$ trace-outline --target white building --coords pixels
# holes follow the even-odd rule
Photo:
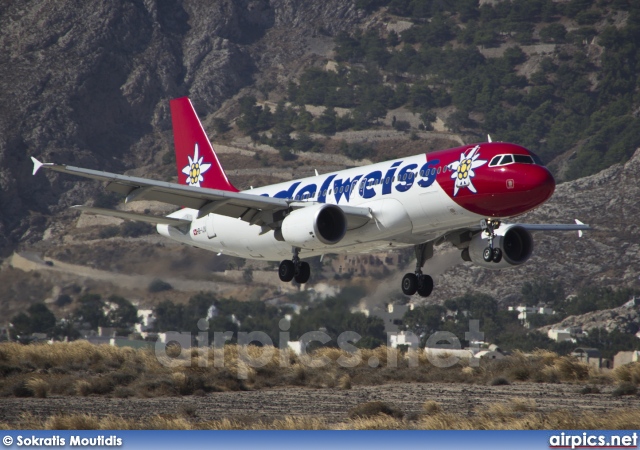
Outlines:
[[[412,349],[417,349],[419,346],[420,340],[418,336],[411,332],[405,332],[403,331],[396,334],[389,334],[389,344],[392,348],[396,348],[399,346],[407,346]]]
[[[574,343],[578,342],[572,336],[571,330],[567,329],[550,329],[547,334],[549,338],[557,342],[562,342],[569,341]]]
[[[536,315],[540,314],[545,315],[554,315],[555,311],[551,308],[540,306],[530,307],[521,305],[516,307],[510,306],[508,307],[508,311],[518,311],[518,319],[526,323],[531,315]]]
[[[389,304],[384,307],[378,306],[371,309],[366,309],[360,310],[368,317],[372,316],[377,317],[383,320],[385,328],[385,332],[390,333],[397,333],[399,330],[399,326],[402,322],[402,319],[407,312],[413,310],[416,306],[412,303],[404,305]]]
[[[150,330],[154,327],[156,322],[156,318],[154,314],[152,309],[138,309],[138,318],[140,319],[140,323],[135,323],[135,331],[141,334]]]

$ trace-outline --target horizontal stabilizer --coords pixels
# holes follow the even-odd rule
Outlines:
[[[574,231],[591,230],[592,228],[588,225],[582,223],[570,224],[527,224],[517,223],[516,225],[520,226],[530,231]]]
[[[187,220],[162,216],[155,216],[136,213],[102,208],[85,206],[81,205],[72,206],[72,209],[79,210],[86,213],[97,215],[101,215],[114,217],[128,220],[132,220],[150,223],[153,224],[164,224],[176,227],[188,225],[192,222]]]

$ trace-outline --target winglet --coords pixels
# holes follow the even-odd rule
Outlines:
[[[38,171],[44,164],[38,160],[34,157],[31,157],[31,159],[34,165],[32,175],[36,175],[36,174]]]
[[[585,224],[577,219],[574,219],[576,224],[579,225],[583,225]],[[581,238],[583,235],[583,231],[581,230],[579,230],[578,233],[579,238]]]

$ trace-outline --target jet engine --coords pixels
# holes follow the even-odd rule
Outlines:
[[[281,229],[276,231],[276,239],[284,241],[294,246],[307,249],[319,248],[336,244],[344,237],[347,229],[347,221],[344,213],[341,208],[335,205],[327,204],[320,204],[312,206],[304,207],[293,211],[285,217],[282,223]]]
[[[488,235],[483,232],[475,235],[472,239],[468,248],[468,258],[475,264],[482,267],[492,269],[497,269],[506,268],[522,264],[530,258],[533,250],[533,239],[529,231],[521,226],[515,225],[506,225],[495,230],[495,236],[493,242],[494,249],[500,249],[502,254],[499,262],[492,261],[488,262],[483,258],[483,252],[489,246]]]

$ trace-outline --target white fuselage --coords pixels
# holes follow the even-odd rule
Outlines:
[[[483,217],[462,208],[445,193],[436,180],[436,175],[447,168],[428,162],[425,154],[398,159],[244,191],[248,194],[287,198],[311,204],[322,203],[353,206],[369,208],[374,219],[362,227],[348,231],[343,239],[335,245],[318,244],[318,248],[300,250],[302,258],[331,253],[363,253],[413,245],[434,239],[444,231],[477,224]],[[247,258],[277,261],[291,257],[292,245],[275,239],[273,231],[266,231],[260,226],[251,224],[238,218],[213,214],[197,219],[198,211],[186,208],[170,214],[175,218],[186,218],[192,220],[188,234],[168,225],[157,225],[158,233],[180,242],[215,252]]]

